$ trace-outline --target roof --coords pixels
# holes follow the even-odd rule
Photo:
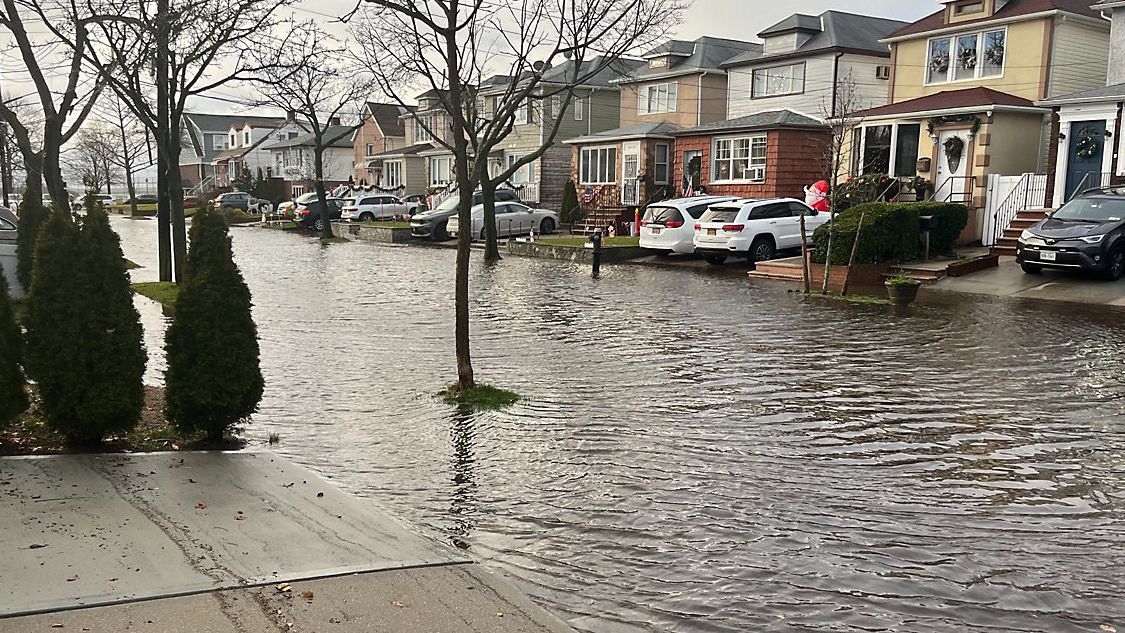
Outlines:
[[[599,56],[587,61],[583,62],[575,74],[575,62],[569,60],[564,63],[544,71],[542,83],[568,84],[574,74],[581,76],[590,72],[596,67],[603,64],[606,66],[583,82],[582,86],[609,87],[614,80],[618,80],[637,71],[645,62],[636,60],[620,59],[610,60],[607,64],[604,57]]]
[[[1125,7],[1125,0],[1100,0],[1093,5],[1090,9],[1097,11],[1106,11],[1114,8]]]
[[[185,113],[184,118],[190,120],[200,131],[217,133],[218,132],[227,133],[232,126],[243,127],[248,123],[253,127],[281,127],[288,121],[287,117],[248,117],[244,115],[226,115],[191,113]]]
[[[991,109],[998,106],[1002,108],[1035,108],[1035,104],[1027,99],[985,87],[977,87],[959,90],[944,91],[929,95],[853,113],[852,117],[874,117],[973,108]]]
[[[338,135],[342,135],[328,147],[334,148],[352,148],[354,144],[351,138],[351,133],[355,126],[330,126],[324,132],[325,138],[332,138]],[[279,149],[287,147],[308,146],[314,145],[315,141],[315,135],[311,132],[307,132],[290,139],[279,140],[275,142],[264,145],[263,148],[268,150]]]
[[[400,148],[388,150],[377,154],[368,158],[379,158],[405,156],[417,155],[422,152],[430,150],[434,148],[433,144],[429,142],[424,142]]]
[[[643,123],[587,135],[564,141],[568,144],[583,144],[627,140],[645,138],[672,138],[673,134],[682,130],[681,126],[672,123],[662,122]]]
[[[401,117],[414,110],[410,107],[404,107],[397,104],[392,104],[368,102],[365,107],[367,111],[377,123],[384,136],[389,137],[406,137],[405,121]]]
[[[753,130],[763,130],[781,128],[827,128],[826,124],[819,120],[786,109],[758,113],[714,123],[705,124],[681,131],[675,135],[690,135],[732,131]]]
[[[1009,2],[990,17],[973,20],[959,21],[955,24],[947,24],[945,18],[945,8],[917,21],[907,25],[887,35],[886,39],[894,39],[923,34],[947,28],[958,28],[991,21],[1010,19],[1043,12],[1061,11],[1101,19],[1100,10],[1091,7],[1091,0],[1009,0]]]
[[[1064,105],[1071,103],[1093,102],[1106,101],[1110,102],[1125,101],[1125,84],[1114,85],[1096,88],[1076,93],[1057,96],[1037,102],[1037,105],[1047,106]]]
[[[759,33],[759,37],[767,37],[797,29],[816,32],[813,36],[795,50],[770,53],[750,51],[728,60],[722,65],[727,67],[760,62],[784,57],[801,56],[832,51],[842,51],[886,57],[890,56],[889,46],[880,41],[893,31],[908,25],[906,22],[878,17],[861,15],[839,11],[829,10],[815,17],[797,14]]]
[[[736,56],[749,52],[760,52],[762,47],[760,43],[705,36],[692,41],[670,40],[644,55],[646,59],[656,58],[669,55],[680,58],[674,61],[666,68],[652,69],[646,64],[637,67],[631,76],[619,79],[615,83],[627,83],[650,80],[656,78],[692,74],[705,70],[720,70],[723,62]]]

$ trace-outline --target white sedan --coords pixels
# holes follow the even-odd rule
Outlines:
[[[529,234],[534,231],[538,234],[546,234],[553,233],[558,225],[559,218],[556,212],[545,209],[535,209],[518,202],[496,202],[496,214],[497,236],[504,237]],[[484,239],[484,205],[477,205],[472,208],[472,224],[471,235]],[[457,235],[459,231],[459,218],[454,215],[448,222],[447,229],[448,235]]]

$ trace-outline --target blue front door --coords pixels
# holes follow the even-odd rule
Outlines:
[[[1066,187],[1066,201],[1083,190],[1103,185],[1101,175],[1103,163],[1106,127],[1105,120],[1077,122],[1071,124],[1068,141],[1069,147]]]

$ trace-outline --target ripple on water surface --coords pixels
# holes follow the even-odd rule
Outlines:
[[[452,375],[452,251],[350,244],[323,246],[302,236],[250,229],[234,229],[235,254],[253,292],[268,392],[248,434],[257,441],[276,431],[281,451],[514,576],[526,592],[585,631],[1098,631],[1103,624],[1125,630],[1125,471],[1120,464],[1125,442],[1125,325],[1121,313],[1030,303],[946,297],[901,319],[883,308],[793,298],[776,285],[748,283],[743,275],[627,266],[607,268],[596,283],[582,266],[512,257],[495,267],[472,264],[474,352],[480,378],[529,397],[508,411],[467,416],[454,413],[431,397]],[[114,219],[129,257],[147,266],[134,275],[147,280],[154,263],[155,225]],[[148,380],[160,381],[160,311],[142,305],[153,364]]]

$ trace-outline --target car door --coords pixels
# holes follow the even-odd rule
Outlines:
[[[780,250],[798,247],[800,243],[799,230],[799,218],[791,209],[788,202],[780,202],[767,205],[762,216],[767,223],[767,230],[773,235],[776,248]]]
[[[806,237],[811,243],[812,235],[818,227],[826,222],[828,214],[819,212],[805,204],[800,202],[789,202],[790,208],[797,220],[796,235],[799,246],[800,240],[800,227],[801,217],[804,216]]]
[[[496,208],[497,236],[510,236],[520,234],[522,225],[524,220],[521,205],[509,202],[497,202]]]

